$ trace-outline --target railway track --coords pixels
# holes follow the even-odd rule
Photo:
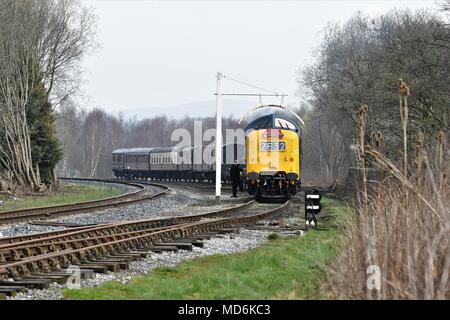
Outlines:
[[[74,228],[67,230],[56,231],[19,237],[3,238],[0,243],[0,294],[13,294],[28,287],[44,287],[55,280],[64,282],[71,274],[65,270],[70,266],[77,265],[83,272],[83,276],[97,272],[116,271],[126,268],[129,262],[152,253],[168,250],[189,249],[196,245],[202,246],[201,239],[209,237],[213,234],[233,231],[242,226],[254,224],[258,221],[277,215],[289,207],[290,201],[280,205],[261,205],[249,200],[249,202],[228,208],[200,214],[157,219],[149,219]]]
[[[144,196],[145,186],[141,184],[116,180],[90,179],[72,178],[68,179],[62,178],[60,180],[95,181],[105,183],[117,183],[135,187],[136,190],[117,196],[97,200],[80,202],[61,205],[57,205],[44,207],[31,208],[9,211],[0,212],[0,224],[29,220],[44,219],[49,219],[57,216],[88,212],[114,207],[125,206],[142,202],[161,196],[167,193],[170,189],[166,186],[160,184],[150,183],[146,183],[144,184],[156,187],[160,190]]]

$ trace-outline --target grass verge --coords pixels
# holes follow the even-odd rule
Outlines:
[[[337,254],[339,250],[338,238],[339,232],[334,223],[334,217],[347,208],[344,204],[335,200],[324,199],[325,211],[324,228],[309,232],[304,237],[274,237],[258,248],[243,253],[230,255],[218,255],[203,257],[182,263],[173,268],[161,267],[146,275],[136,277],[126,285],[113,281],[107,282],[98,287],[64,291],[65,297],[72,299],[251,299],[317,299],[326,298],[327,294],[323,292],[322,287],[327,275],[321,266],[328,264]]]
[[[23,209],[35,207],[40,207],[85,201],[96,200],[118,195],[122,193],[121,190],[112,186],[95,185],[67,184],[63,183],[58,190],[51,193],[53,194],[40,196],[34,195],[20,197],[18,200],[14,200],[9,197],[0,194],[0,200],[5,202],[0,208],[0,212],[12,210]]]

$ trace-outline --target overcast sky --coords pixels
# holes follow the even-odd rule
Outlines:
[[[284,102],[295,103],[295,93],[297,89],[296,70],[312,60],[314,48],[320,39],[320,32],[330,21],[344,22],[358,10],[371,15],[383,13],[395,7],[424,8],[435,8],[435,1],[374,1],[225,1],[104,1],[84,1],[86,5],[93,7],[98,17],[98,40],[101,46],[97,53],[85,59],[83,65],[85,69],[83,91],[88,98],[85,107],[89,109],[97,107],[116,114],[121,111],[128,117],[136,115],[140,118],[162,113],[175,117],[190,113],[195,116],[214,114],[215,74],[220,71],[229,76],[272,90],[287,93],[290,97]],[[225,100],[224,113],[238,116],[259,103],[259,98]],[[223,89],[228,92],[260,92],[226,81]],[[281,102],[264,98],[263,103]]]

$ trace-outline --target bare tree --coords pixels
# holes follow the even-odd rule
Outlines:
[[[37,82],[42,81],[46,86],[49,97],[60,98],[65,97],[73,92],[79,63],[86,51],[92,47],[93,39],[94,16],[77,1],[67,0],[58,1],[52,0],[25,0],[21,1],[0,1],[0,162],[0,177],[6,181],[10,188],[18,186],[25,191],[38,191],[44,188],[40,181],[39,174],[39,168],[34,168],[31,153],[31,145],[26,108],[32,89]]]
[[[81,129],[81,118],[76,106],[70,99],[65,99],[60,105],[59,109],[56,115],[56,123],[58,138],[63,147],[63,157],[59,164],[59,174],[65,177],[69,175],[69,169],[71,165],[71,160],[77,158],[77,155],[80,151],[80,147],[78,143],[77,138]]]
[[[308,102],[321,116],[327,126],[336,130],[346,143],[346,151],[357,134],[357,110],[363,103],[371,106],[367,115],[367,140],[370,144],[371,133],[380,131],[383,135],[386,151],[392,158],[399,159],[403,136],[400,116],[392,102],[397,99],[399,78],[403,78],[415,92],[408,100],[410,121],[408,135],[412,135],[419,129],[432,134],[441,128],[449,129],[449,108],[450,98],[448,85],[450,72],[450,27],[436,14],[426,11],[411,12],[407,10],[395,10],[371,20],[359,13],[342,26],[330,25],[326,30],[321,44],[317,50],[317,62],[301,70],[301,84],[308,89]]]

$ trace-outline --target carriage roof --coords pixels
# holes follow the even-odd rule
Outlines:
[[[124,148],[122,149],[117,149],[112,152],[112,154],[146,154],[150,153],[151,150],[153,150],[153,148],[130,148],[128,149]]]

